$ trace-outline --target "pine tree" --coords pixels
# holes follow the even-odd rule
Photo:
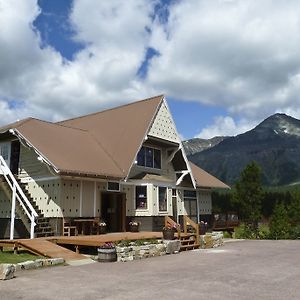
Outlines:
[[[275,207],[269,223],[270,234],[270,238],[273,239],[288,239],[289,237],[289,233],[291,228],[290,226],[288,214],[286,209],[283,203],[282,202],[278,203],[277,203]]]
[[[240,179],[236,185],[236,190],[235,197],[236,201],[240,204],[240,208],[241,218],[245,223],[249,231],[257,238],[258,236],[258,223],[261,219],[261,204],[263,196],[263,191],[261,181],[261,173],[259,165],[253,161],[245,167],[245,169],[241,172]]]

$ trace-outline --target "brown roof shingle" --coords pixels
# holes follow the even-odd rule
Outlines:
[[[124,178],[128,175],[132,164],[155,115],[163,99],[163,95],[161,95],[93,114],[72,119],[57,123],[53,123],[30,118],[19,121],[1,128],[1,132],[5,132],[11,129],[15,129],[43,156],[58,170],[62,173],[67,173]]]
[[[189,161],[194,179],[195,179],[197,187],[210,188],[215,188],[230,189],[230,187],[215,177],[205,171],[190,161]]]

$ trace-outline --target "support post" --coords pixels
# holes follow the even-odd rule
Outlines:
[[[13,240],[14,238],[14,232],[15,216],[16,199],[16,188],[15,184],[13,185],[12,200],[11,216],[10,231],[10,240]]]
[[[31,221],[31,224],[30,237],[32,240],[34,237],[34,233],[35,219],[33,213],[32,213],[30,221]]]

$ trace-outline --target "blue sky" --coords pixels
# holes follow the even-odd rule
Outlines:
[[[278,0],[275,5],[271,0],[254,1],[246,0],[206,0],[192,1],[170,0],[113,0],[109,1],[77,0],[27,0],[0,1],[0,119],[3,124],[30,116],[55,121],[96,111],[160,94],[165,94],[179,132],[184,139],[195,137],[209,138],[218,135],[235,135],[250,129],[265,118],[276,112],[284,112],[295,117],[300,118],[300,61],[300,39],[298,25],[300,21],[300,4],[295,0],[288,1]]]

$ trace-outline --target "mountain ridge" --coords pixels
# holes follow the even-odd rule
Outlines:
[[[187,154],[189,159],[197,165],[218,178],[228,184],[234,184],[239,177],[240,173],[247,164],[253,160],[257,161],[261,167],[263,184],[271,186],[290,184],[300,181],[300,120],[294,118],[285,114],[277,113],[264,120],[252,129],[239,135],[225,138],[216,144],[200,151]],[[189,150],[189,141],[185,141],[183,146]]]

